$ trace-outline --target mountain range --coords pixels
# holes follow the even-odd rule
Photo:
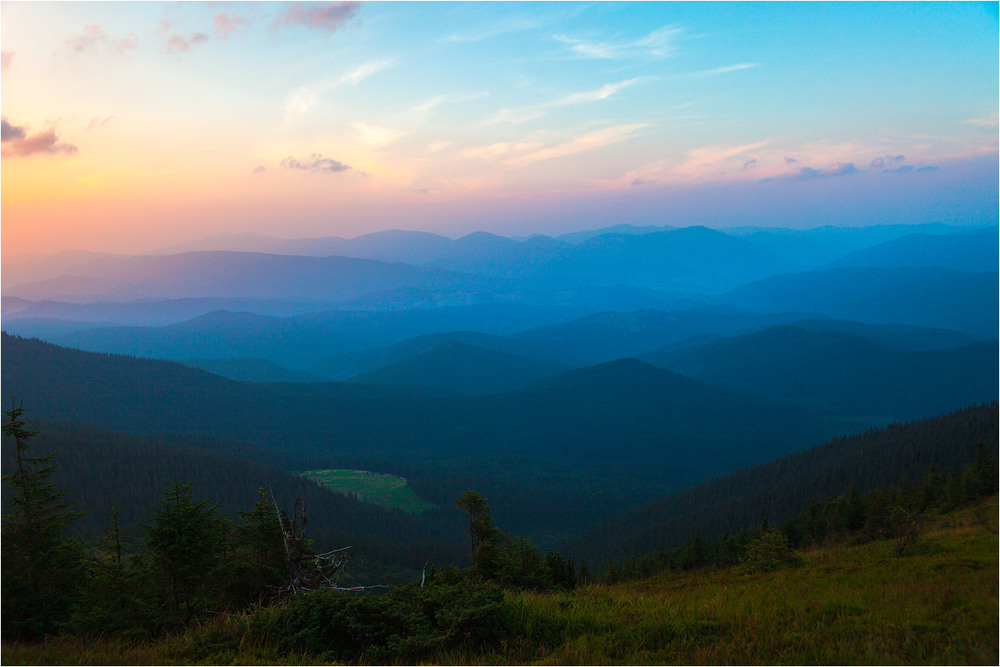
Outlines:
[[[79,253],[3,263],[2,400],[22,402],[34,419],[58,420],[69,433],[102,428],[121,438],[151,438],[286,472],[337,467],[397,474],[433,506],[429,519],[460,535],[453,499],[471,488],[488,493],[497,518],[549,549],[614,515],[649,545],[665,525],[660,510],[623,512],[701,482],[805,450],[826,440],[997,401],[998,261],[997,227],[881,226],[800,230],[616,225],[554,237],[508,238],[481,232],[458,239],[411,231],[382,232],[353,239],[270,239],[248,235],[212,238],[144,257]],[[710,506],[731,508],[734,499],[715,486]],[[399,530],[421,532],[420,522],[399,522]],[[428,540],[448,539],[429,529]]]

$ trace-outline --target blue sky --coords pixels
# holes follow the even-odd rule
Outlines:
[[[213,233],[250,231],[277,236],[352,235],[389,228],[427,229],[455,236],[482,228],[502,234],[549,233],[605,224],[813,225],[911,221],[980,222],[997,214],[998,23],[996,3],[311,3],[5,2],[1,4],[4,252],[72,247],[136,251]]]

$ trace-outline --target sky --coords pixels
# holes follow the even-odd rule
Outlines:
[[[481,229],[508,236],[557,233],[619,224],[804,227],[909,222],[996,223],[998,195],[998,3],[536,3],[4,2],[0,4],[0,112],[3,116],[0,239],[3,256],[77,249],[145,253],[190,239],[247,232],[279,237],[354,236],[384,229],[420,229],[455,237]]]

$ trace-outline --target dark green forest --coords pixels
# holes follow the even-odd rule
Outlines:
[[[119,473],[111,491],[130,490],[135,499],[152,490],[158,500],[134,527],[115,500],[104,518],[103,536],[87,528],[86,514],[56,482],[87,481],[72,458],[39,451],[74,430],[70,425],[51,425],[49,438],[28,428],[19,405],[4,414],[7,507],[3,521],[3,639],[34,640],[53,636],[147,641],[174,636],[190,638],[201,657],[234,655],[226,623],[245,628],[279,655],[296,651],[316,661],[414,662],[452,651],[501,651],[516,641],[525,642],[538,631],[521,625],[509,596],[516,591],[567,591],[599,580],[610,584],[667,571],[738,568],[742,575],[799,566],[801,548],[828,543],[887,541],[898,559],[920,548],[923,526],[935,516],[973,505],[997,493],[997,449],[980,436],[996,435],[996,404],[833,441],[815,449],[725,478],[722,483],[744,475],[745,501],[775,484],[775,476],[797,469],[800,482],[812,474],[835,477],[838,466],[852,465],[861,475],[848,475],[848,490],[834,497],[822,488],[790,484],[789,503],[808,502],[806,510],[710,539],[698,528],[693,538],[670,549],[662,547],[595,571],[556,552],[541,553],[528,538],[513,536],[495,523],[487,498],[469,490],[452,501],[463,528],[453,545],[460,565],[425,566],[417,582],[390,587],[354,586],[356,578],[336,579],[348,589],[304,590],[288,599],[288,531],[305,537],[306,511],[299,494],[289,516],[261,486],[242,508],[228,514],[215,499],[201,496],[178,477],[157,489],[157,481]],[[125,438],[94,458],[107,464],[123,444],[139,445],[138,456],[198,474],[192,463],[216,474],[216,490],[245,483],[246,471],[221,472],[232,460],[146,439]],[[354,520],[357,502],[310,487],[310,524],[322,523],[338,512]],[[386,530],[355,548],[375,548],[372,559],[396,557],[399,553],[379,548],[377,538],[406,541],[407,535]],[[257,476],[278,485],[289,481],[262,466],[250,466]],[[921,463],[890,466],[886,455],[894,449]],[[784,504],[763,502],[759,506],[771,517],[782,515]],[[115,441],[114,433],[89,429],[91,439]],[[303,541],[305,563],[323,548]],[[917,482],[906,481],[922,465],[931,467]],[[120,466],[135,476],[134,460]],[[342,534],[327,532],[324,539],[341,539]],[[712,483],[691,491],[711,492]],[[86,441],[87,429],[79,429],[79,441]],[[100,475],[99,465],[86,471]]]

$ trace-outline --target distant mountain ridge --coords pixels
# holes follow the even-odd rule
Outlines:
[[[336,300],[395,287],[439,288],[476,285],[480,281],[472,276],[459,276],[443,270],[416,267],[398,263],[390,264],[373,260],[331,256],[323,258],[251,253],[213,251],[184,253],[176,255],[136,257],[116,262],[117,266],[110,276],[94,277],[69,276],[17,287],[16,295],[26,299],[101,300],[118,300],[188,298],[298,298]]]
[[[643,356],[649,362],[711,384],[786,400],[799,401],[842,415],[879,416],[889,419],[910,419],[939,414],[973,404],[998,400],[996,370],[1000,365],[996,342],[983,342],[945,350],[921,351],[892,350],[855,335],[837,332],[809,330],[793,326],[781,326],[735,337],[672,349],[668,348]]]
[[[538,235],[519,240],[479,231],[454,240],[425,232],[393,230],[347,239],[336,237],[279,240],[249,235],[223,236],[179,248],[228,246],[256,251],[202,250],[138,257],[99,257],[68,265],[74,274],[25,284],[4,285],[4,294],[30,300],[119,301],[146,298],[290,298],[348,301],[375,294],[403,294],[406,290],[461,299],[475,293],[481,299],[496,291],[512,295],[524,290],[560,290],[617,286],[691,293],[702,296],[720,295],[753,281],[801,271],[816,271],[828,266],[931,267],[938,269],[987,270],[996,268],[996,244],[984,242],[996,235],[996,228],[972,230],[955,229],[926,240],[921,226],[895,226],[854,229],[824,228],[804,231],[764,230],[741,234],[700,227],[642,227],[614,226],[564,239]]]
[[[556,375],[519,391],[488,396],[447,399],[408,397],[366,385],[335,383],[295,384],[256,384],[236,382],[173,363],[78,351],[3,335],[3,400],[23,400],[38,418],[73,420],[136,433],[197,433],[230,437],[303,457],[357,456],[363,454],[421,460],[491,456],[522,457],[556,461],[615,461],[664,467],[677,483],[688,482],[804,447],[830,436],[839,426],[794,405],[710,386],[634,360],[624,360]]]
[[[456,340],[444,340],[438,345],[409,358],[354,376],[352,382],[400,387],[429,388],[468,395],[500,393],[517,389],[537,380],[568,370],[563,365],[467,344]]]

